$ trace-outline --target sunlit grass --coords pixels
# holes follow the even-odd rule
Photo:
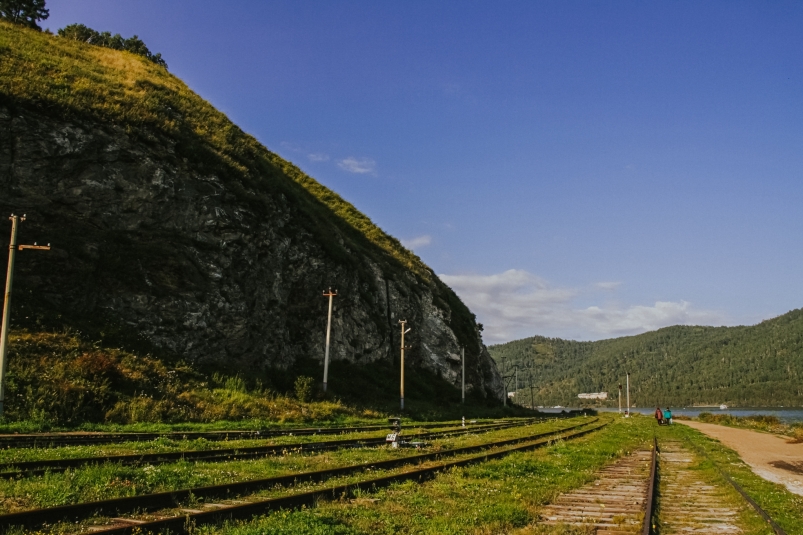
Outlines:
[[[609,427],[578,440],[566,441],[533,452],[515,453],[500,459],[464,468],[451,470],[424,484],[406,482],[372,493],[362,493],[346,501],[322,503],[316,508],[292,512],[283,511],[260,517],[251,522],[237,522],[218,527],[202,527],[199,532],[236,534],[391,533],[461,534],[466,533],[509,533],[527,528],[537,517],[539,506],[550,501],[559,493],[592,480],[595,471],[615,459],[649,443],[652,436],[651,429],[634,419],[627,422],[617,420]]]
[[[327,441],[358,439],[383,438],[389,432],[389,428],[379,430],[342,433],[335,434],[285,435],[261,439],[236,439],[217,441],[200,438],[191,440],[162,437],[146,441],[133,441],[107,444],[52,447],[32,447],[0,449],[0,463],[6,464],[15,462],[69,459],[118,455],[173,452],[184,451],[206,451],[279,445],[306,444]],[[427,429],[418,428],[414,422],[408,422],[405,426],[405,436],[416,437],[419,433],[434,432],[449,429],[455,429],[454,423]]]
[[[203,462],[180,462],[154,466],[131,467],[109,464],[74,469],[63,473],[53,473],[17,480],[0,480],[0,511],[5,512],[117,497],[277,476],[304,471],[316,470],[410,456],[416,454],[417,450],[381,448],[355,448],[316,453],[300,453],[289,450],[281,454],[255,459],[215,463]],[[571,420],[554,420],[527,426],[489,432],[434,439],[427,451],[446,451],[459,447],[483,444],[494,441],[523,437],[591,421],[589,418],[576,418]],[[338,477],[332,481],[350,482],[365,477],[364,475]],[[298,489],[309,488],[312,483]]]
[[[246,522],[231,522],[221,526],[200,527],[199,532],[205,534],[222,533],[238,535],[314,534],[323,533],[354,534],[376,533],[387,534],[488,534],[503,533],[543,535],[589,535],[586,529],[537,526],[540,507],[552,501],[560,494],[590,482],[600,468],[637,449],[649,447],[653,436],[658,435],[659,440],[677,440],[689,434],[694,442],[703,441],[708,449],[715,443],[681,426],[658,428],[650,418],[637,416],[628,420],[617,418],[608,428],[579,440],[569,441],[531,452],[514,454],[501,459],[462,469],[453,470],[425,484],[404,483],[373,493],[363,493],[344,501],[321,503],[318,507],[296,511],[282,511],[262,516]],[[802,533],[801,523],[803,516],[800,498],[760,479],[723,448],[716,444],[716,454],[709,450],[717,461],[734,467],[732,472],[750,488],[751,496],[760,496],[769,512],[790,533]],[[756,515],[743,507],[741,522],[747,533],[767,533],[766,527],[756,523]],[[717,478],[710,465],[703,463],[699,466],[708,480],[725,490],[727,483]]]

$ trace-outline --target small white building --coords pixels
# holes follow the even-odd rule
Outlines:
[[[595,400],[607,400],[608,396],[608,392],[600,392],[596,393],[582,393],[578,394],[578,399]]]

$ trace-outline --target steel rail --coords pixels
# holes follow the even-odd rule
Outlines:
[[[370,491],[385,487],[397,482],[414,481],[421,483],[450,468],[467,466],[503,457],[510,454],[539,448],[551,444],[556,439],[542,439],[525,444],[458,460],[440,463],[431,467],[413,469],[399,474],[380,477],[349,484],[345,484],[312,491],[240,504],[214,510],[198,512],[151,521],[136,521],[128,524],[95,531],[100,534],[132,535],[136,533],[161,532],[168,530],[172,533],[187,533],[193,530],[195,526],[230,520],[251,518],[255,515],[278,509],[295,509],[306,506],[314,506],[321,500],[330,500],[351,496],[356,490],[366,490]],[[606,423],[599,426],[558,437],[565,440],[575,439],[606,427]]]
[[[116,515],[137,511],[149,511],[173,507],[190,498],[203,498],[240,495],[278,486],[291,486],[302,481],[314,481],[375,468],[389,468],[436,459],[440,457],[471,453],[494,447],[502,447],[523,442],[556,435],[595,423],[597,419],[560,429],[523,437],[442,451],[415,455],[406,457],[323,470],[305,472],[267,478],[134,496],[24,511],[0,515],[0,532],[4,532],[16,525],[30,530],[46,523],[55,523],[61,521],[74,521],[98,515]]]
[[[654,513],[655,503],[654,499],[655,497],[657,470],[657,458],[658,448],[657,437],[654,437],[654,441],[652,449],[651,463],[648,488],[645,503],[645,512],[642,529],[642,535],[651,535],[652,531],[652,518]]]
[[[368,425],[366,426],[336,427],[323,427],[249,430],[203,431],[136,433],[104,433],[100,432],[70,433],[0,434],[0,448],[29,447],[39,445],[55,445],[59,446],[78,445],[91,445],[155,440],[161,437],[176,440],[193,440],[202,438],[211,441],[272,438],[282,436],[327,435],[385,430],[388,425]],[[414,428],[433,428],[460,424],[456,421],[418,424]]]
[[[683,438],[702,455],[711,462],[723,478],[730,483],[739,494],[743,497],[774,531],[776,535],[788,535],[774,520],[736,481],[710,457],[704,449],[696,444],[686,437]]]
[[[209,462],[221,462],[270,455],[290,451],[297,452],[318,451],[351,447],[361,447],[382,445],[386,443],[384,437],[360,438],[342,440],[270,445],[263,446],[153,453],[115,455],[77,458],[13,462],[0,464],[0,478],[26,477],[43,474],[47,472],[56,473],[87,465],[109,463],[130,466],[146,464],[155,465],[184,461]],[[518,421],[516,422],[492,424],[464,428],[460,427],[440,431],[408,435],[412,438],[421,439],[488,431],[527,425],[532,421]]]

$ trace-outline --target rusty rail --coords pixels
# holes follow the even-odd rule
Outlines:
[[[746,493],[742,487],[724,470],[712,459],[703,448],[694,443],[685,436],[685,440],[704,457],[711,462],[723,478],[731,484],[734,488],[753,508],[764,520],[777,535],[787,535],[786,533],[752,497]]]
[[[652,531],[652,519],[654,511],[657,473],[657,466],[658,448],[657,437],[654,437],[654,441],[652,449],[651,465],[648,488],[645,503],[645,512],[642,531],[642,535],[651,535]]]

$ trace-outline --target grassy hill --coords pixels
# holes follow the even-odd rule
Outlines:
[[[673,406],[714,405],[725,403],[731,406],[803,406],[803,308],[753,326],[725,327],[675,326],[634,336],[591,342],[579,342],[537,336],[489,347],[492,357],[501,365],[503,358],[508,373],[518,364],[521,401],[528,404],[530,399],[529,378],[532,378],[535,405],[578,405],[577,393],[607,391],[612,399],[607,405],[616,406],[617,384],[624,383],[627,370],[631,373],[631,402],[638,406],[668,405]]]
[[[253,137],[244,132],[219,111],[192,91],[179,79],[163,68],[135,54],[89,45],[31,30],[0,21],[0,98],[15,105],[27,105],[59,114],[124,126],[131,134],[150,138],[155,132],[164,134],[177,142],[176,151],[197,161],[202,171],[221,172],[228,179],[250,187],[250,182],[259,181],[262,187],[278,188],[302,206],[310,216],[311,229],[338,244],[327,227],[333,223],[332,212],[339,227],[350,230],[358,245],[366,240],[378,248],[362,247],[360,253],[374,258],[380,250],[428,282],[434,277],[430,268],[396,239],[383,231],[351,204],[301,171],[298,167],[267,150]],[[300,194],[298,187],[302,188],[312,196]]]
[[[165,69],[136,54],[89,45],[31,30],[0,21],[0,103],[13,107],[27,107],[61,117],[72,117],[123,127],[129,135],[145,144],[161,142],[156,135],[170,140],[177,155],[192,162],[194,172],[220,176],[235,197],[246,201],[257,215],[273,208],[265,199],[269,195],[286,197],[304,217],[298,220],[330,257],[369,277],[375,276],[365,260],[379,264],[389,277],[412,282],[409,287],[415,294],[425,289],[433,293],[435,305],[449,313],[451,326],[463,346],[472,354],[477,334],[475,317],[449,287],[442,282],[426,264],[396,238],[386,233],[350,203],[303,172],[295,165],[267,149]],[[135,258],[121,258],[120,264],[130,263]]]
[[[469,380],[477,389],[477,408],[496,404],[495,369],[483,346],[474,315],[428,266],[344,199],[259,143],[162,67],[136,54],[94,46],[0,22],[0,213],[28,213],[23,240],[53,241],[53,253],[20,257],[16,268],[7,416],[73,425],[88,421],[200,421],[252,417],[301,420],[358,415],[363,411],[336,405],[302,406],[290,399],[298,376],[320,378],[325,307],[320,291],[330,285],[341,290],[335,305],[334,351],[342,358],[330,370],[330,395],[358,406],[391,410],[397,403],[397,386],[398,317],[417,325],[409,353],[408,396],[411,410],[423,415],[460,402],[451,362],[437,362],[451,377],[418,364],[433,362],[426,349],[442,360],[465,346]],[[268,402],[277,396],[290,400],[287,410]],[[0,228],[0,247],[9,234]]]

